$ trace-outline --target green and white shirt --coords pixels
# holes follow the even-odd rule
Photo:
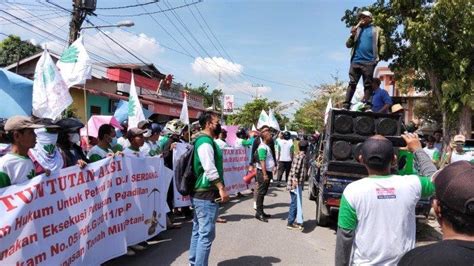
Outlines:
[[[140,151],[147,155],[152,157],[161,154],[161,150],[159,142],[154,143],[150,141],[146,141],[142,147],[141,146]]]
[[[386,176],[373,176],[353,182],[346,187],[342,195],[339,212],[338,226],[346,230],[354,230],[355,235],[352,250],[352,264],[361,265],[396,265],[404,254],[415,247],[416,222],[415,213],[416,204],[421,197],[431,196],[434,192],[434,187],[429,178],[415,175],[388,175]]]
[[[88,159],[92,162],[95,162],[103,159],[106,158],[109,153],[113,153],[112,149],[109,148],[105,149],[104,149],[97,145],[93,146],[87,155]]]
[[[257,168],[262,170],[260,163],[260,161],[265,161],[266,171],[271,172],[275,166],[275,160],[271,151],[270,147],[263,142],[261,142],[257,150],[258,158]]]
[[[6,187],[11,185],[25,182],[31,179],[36,176],[35,169],[34,165],[30,158],[16,154],[9,153],[0,158],[0,187]]]
[[[424,151],[428,154],[432,161],[439,161],[440,159],[440,154],[438,150],[434,147],[431,149],[428,148],[428,147],[424,147],[426,148],[423,148],[423,152]]]
[[[282,139],[277,139],[276,142],[276,149],[278,154],[277,158],[279,158],[279,161],[284,162],[291,162],[292,160],[292,155],[294,152],[294,147],[293,142],[290,138],[290,140]]]

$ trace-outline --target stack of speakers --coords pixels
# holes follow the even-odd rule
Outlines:
[[[333,109],[329,113],[325,139],[325,156],[328,174],[345,175],[350,176],[351,174],[362,175],[368,175],[365,167],[356,160],[360,154],[362,143],[371,136],[376,135],[382,135],[394,142],[394,146],[400,146],[401,123],[401,115],[386,114],[367,112],[354,112],[345,110]]]

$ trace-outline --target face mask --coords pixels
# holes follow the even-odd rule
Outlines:
[[[112,138],[110,143],[111,147],[113,147],[117,145],[117,140],[118,142],[117,137],[114,137]]]
[[[77,133],[68,133],[68,138],[70,142],[75,144],[80,145],[80,135]]]
[[[215,128],[214,131],[213,130],[215,136],[217,136],[221,133],[222,129],[220,124],[218,123]]]

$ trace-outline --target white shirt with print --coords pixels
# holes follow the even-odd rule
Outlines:
[[[11,185],[16,184],[22,183],[27,181],[36,176],[34,165],[30,158],[16,154],[9,153],[0,158],[0,178],[9,178]]]

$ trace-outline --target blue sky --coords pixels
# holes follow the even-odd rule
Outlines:
[[[193,6],[176,9],[176,14],[205,50],[201,49],[170,11],[166,13],[192,45],[191,47],[163,13],[152,15],[173,37],[164,32],[149,15],[128,17],[107,17],[103,15],[123,15],[157,11],[173,6],[178,6],[193,2],[192,0],[161,0],[158,5],[154,4],[127,9],[113,10],[97,10],[98,18],[90,17],[95,24],[106,24],[100,18],[113,23],[126,19],[132,19],[136,25],[125,32],[111,29],[110,34],[124,43],[146,61],[152,61],[162,72],[174,74],[178,82],[190,82],[196,85],[206,82],[212,87],[218,86],[230,94],[235,94],[239,105],[249,101],[256,92],[255,85],[260,85],[259,91],[267,98],[284,102],[303,99],[307,96],[304,92],[309,86],[331,81],[331,75],[337,75],[346,81],[349,64],[349,50],[344,46],[349,31],[340,19],[346,9],[370,4],[374,1],[324,1],[318,0],[296,1],[244,0],[246,1],[206,0]],[[68,14],[58,10],[57,17],[49,14],[55,9],[48,4],[22,0],[23,1],[8,1],[17,5],[3,4],[2,8],[24,18],[30,15],[19,10],[24,8],[53,22],[57,27],[45,23],[44,28],[66,38]],[[8,34],[15,33],[26,39],[32,39],[37,43],[56,42],[52,36],[42,37],[13,25],[2,19],[0,23],[0,32]],[[130,59],[127,55],[112,43],[108,43],[106,48],[102,43],[102,49],[96,48],[95,53],[114,61]],[[233,61],[220,49],[216,50],[203,32],[190,10],[194,13],[215,44],[219,47],[198,14],[198,8],[209,26]],[[136,4],[136,1],[108,1],[100,0],[97,7],[101,8]],[[90,29],[85,37],[86,45],[95,41],[94,45],[104,41],[103,36]],[[70,9],[70,0],[54,0],[53,2]],[[243,73],[268,80],[264,81],[247,76],[239,75]],[[166,47],[190,54],[186,56],[171,50]],[[46,22],[29,17],[38,24]],[[217,82],[218,76],[217,72],[221,72],[221,82]],[[290,84],[297,87],[286,86],[278,83]],[[200,64],[195,58],[202,57]],[[213,57],[225,57],[209,59],[208,54]],[[150,0],[139,0],[141,4]],[[181,48],[178,42],[185,48],[186,52]],[[36,6],[27,6],[33,2]],[[61,45],[65,45],[56,40]]]

